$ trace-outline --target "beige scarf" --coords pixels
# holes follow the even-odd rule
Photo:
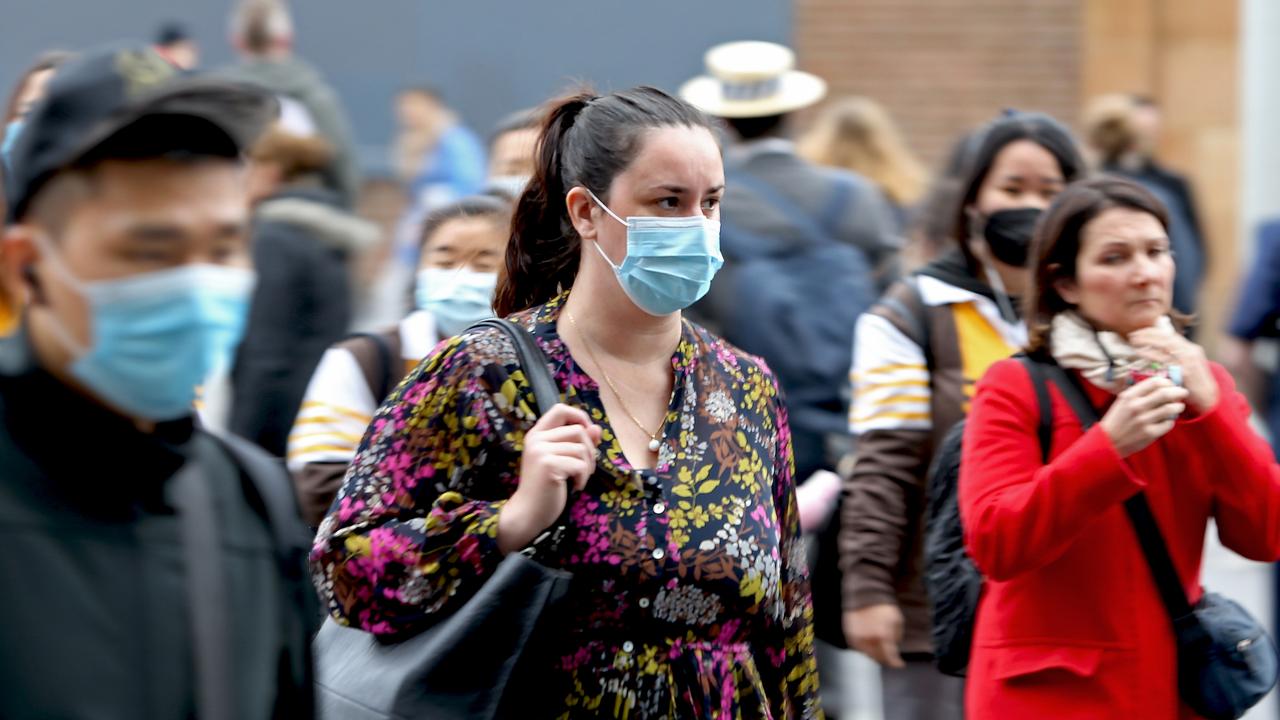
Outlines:
[[[1091,383],[1116,395],[1128,386],[1130,374],[1136,369],[1149,365],[1150,361],[1140,358],[1135,348],[1129,344],[1124,336],[1108,331],[1097,331],[1075,311],[1063,311],[1054,316],[1051,324],[1050,345],[1054,359],[1064,368],[1079,370]],[[1157,326],[1173,329],[1171,320],[1166,316],[1157,321]]]

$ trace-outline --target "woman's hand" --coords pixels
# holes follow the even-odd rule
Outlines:
[[[1201,414],[1211,411],[1217,404],[1219,397],[1219,389],[1203,349],[1174,330],[1166,327],[1151,327],[1136,331],[1128,336],[1128,341],[1142,357],[1166,365],[1178,365],[1182,373],[1182,384],[1189,392],[1188,404],[1195,413]]]
[[[524,548],[559,518],[567,502],[569,482],[580,491],[596,469],[596,453],[602,431],[584,411],[558,403],[525,434],[518,487],[498,516],[498,546],[504,554]]]
[[[1186,408],[1185,401],[1189,395],[1189,390],[1177,386],[1164,377],[1152,377],[1122,391],[1099,423],[1120,455],[1124,458],[1140,451],[1170,431],[1178,418]]]

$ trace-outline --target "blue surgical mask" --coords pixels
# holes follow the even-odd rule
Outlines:
[[[517,199],[521,197],[530,180],[529,176],[520,175],[492,176],[487,183],[487,188],[501,193]]]
[[[84,281],[75,277],[56,254],[45,249],[51,263],[84,298],[89,307],[92,338],[87,348],[74,341],[62,325],[53,325],[75,357],[69,368],[70,374],[96,396],[129,416],[159,422],[177,419],[192,414],[196,388],[213,373],[228,366],[244,331],[255,275],[251,270],[210,265],[191,265],[113,280]]]
[[[459,334],[472,324],[494,316],[492,305],[498,275],[493,272],[480,272],[464,269],[425,268],[417,274],[415,286],[415,304],[418,309],[431,312],[443,337]]]
[[[20,135],[25,121],[18,117],[7,124],[4,131],[3,139],[0,143],[0,160],[3,160],[6,170],[9,170],[10,159],[12,151],[17,139]]]
[[[584,188],[596,203],[613,218],[627,227],[627,254],[621,265],[615,265],[597,241],[594,247],[613,269],[624,292],[643,311],[656,316],[665,316],[687,308],[707,294],[714,276],[724,263],[719,244],[720,223],[701,216],[673,218],[652,216],[630,217],[624,220],[613,212],[588,189]]]

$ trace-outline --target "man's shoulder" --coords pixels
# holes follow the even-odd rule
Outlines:
[[[802,195],[807,198],[818,192],[823,199],[839,188],[844,188],[853,196],[876,191],[873,184],[864,177],[849,170],[819,165],[803,158],[793,152],[786,153],[778,152],[747,155],[732,163],[726,158],[725,168],[732,184],[732,178],[745,175],[766,183],[789,195]]]

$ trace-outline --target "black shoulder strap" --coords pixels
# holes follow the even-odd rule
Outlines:
[[[928,363],[932,367],[933,360],[930,316],[919,286],[919,278],[915,275],[908,275],[899,282],[906,290],[900,299],[892,289],[877,299],[876,304],[888,309],[894,316],[900,318],[904,326],[894,323],[909,339],[919,345]]]
[[[510,337],[516,348],[520,364],[530,384],[538,409],[539,416],[544,415],[561,400],[559,389],[548,367],[547,358],[532,336],[523,328],[511,321],[497,318],[491,318],[472,325],[470,329],[489,328],[497,329]]]
[[[283,468],[275,460],[247,441],[234,435],[209,433],[240,468],[242,477],[248,482],[248,490],[254,493],[269,527],[282,580],[282,619],[288,654],[288,668],[293,683],[291,697],[278,699],[287,717],[312,717],[313,709],[310,639],[319,622],[320,609],[307,572],[307,559],[311,540],[301,516],[293,488]]]
[[[233,655],[230,643],[230,610],[224,566],[218,559],[223,555],[217,507],[207,476],[198,460],[190,460],[179,470],[174,480],[174,499],[179,513],[189,612],[189,621],[194,651],[195,696],[200,718],[215,720],[234,720],[235,690],[232,678]]]
[[[1052,406],[1045,375],[1039,363],[1023,353],[1015,356],[1027,370],[1037,397],[1038,417],[1038,437],[1040,445],[1042,461],[1047,464],[1051,454],[1052,432]]]
[[[547,358],[530,333],[514,322],[498,317],[477,322],[468,329],[493,328],[505,333],[514,343],[520,364],[531,387],[539,416],[545,415],[561,400],[559,389],[549,368]],[[530,556],[554,555],[559,552],[561,542],[570,523],[570,512],[578,492],[570,485],[568,500],[555,524],[537,536],[522,552]]]
[[[375,367],[377,375],[368,378],[370,392],[375,395],[376,404],[381,404],[391,393],[402,374],[398,369],[397,360],[388,340],[382,333],[355,333],[346,337],[346,341],[355,340],[366,340],[374,350],[377,360]]]
[[[1144,493],[1139,492],[1126,500],[1124,505],[1170,619],[1176,624],[1193,612],[1159,527]],[[1040,367],[1048,378],[1057,385],[1079,419],[1084,429],[1089,430],[1099,419],[1097,409],[1093,407],[1078,379],[1052,360],[1032,360],[1031,363]]]

